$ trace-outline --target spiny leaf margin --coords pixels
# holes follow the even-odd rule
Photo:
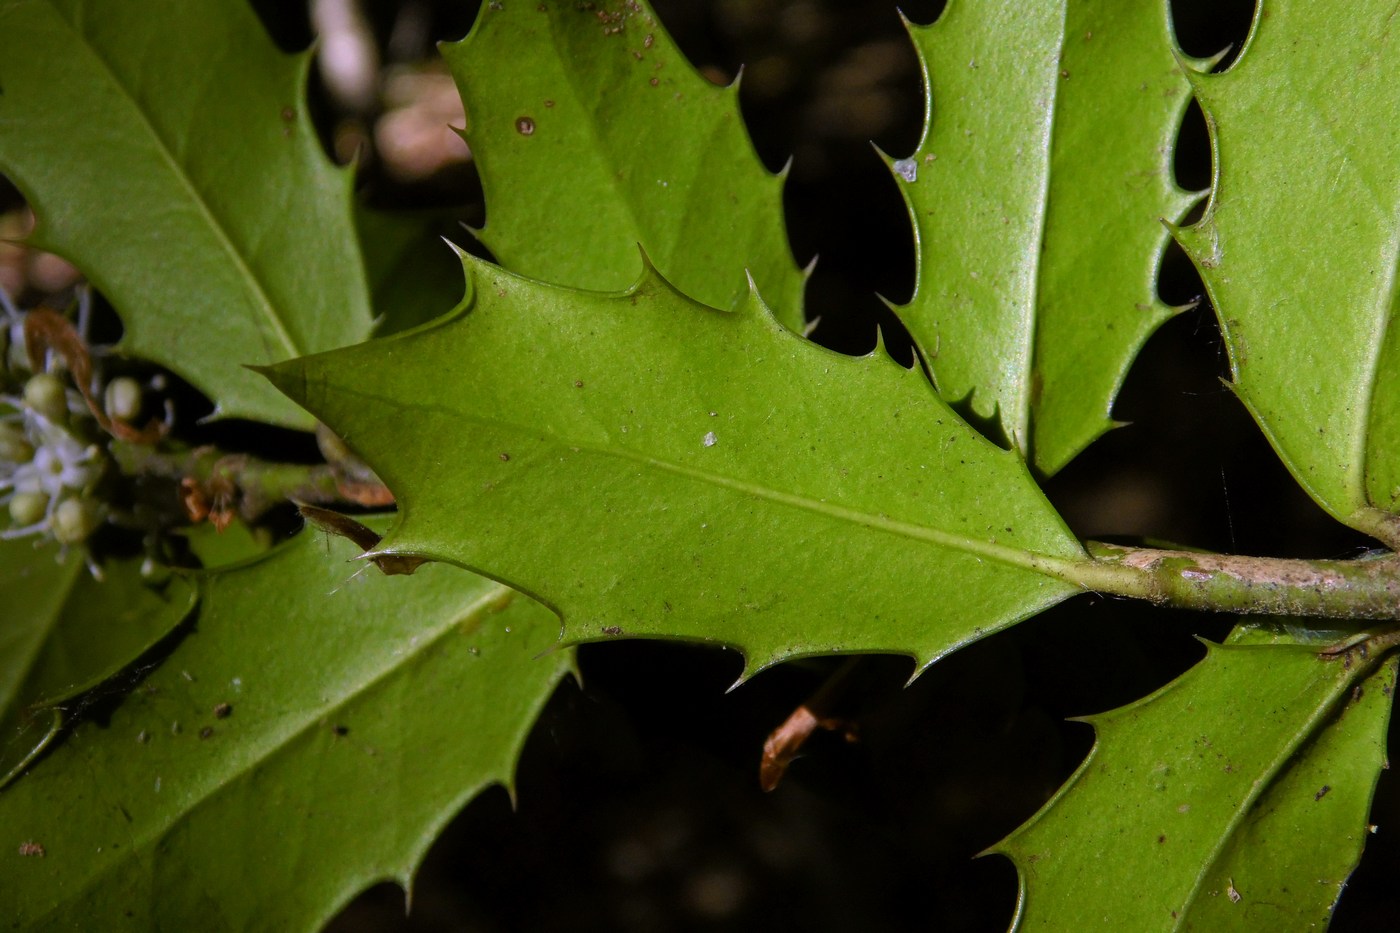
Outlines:
[[[501,264],[519,274],[556,284],[602,291],[624,289],[639,275],[638,243],[680,291],[714,307],[733,310],[747,301],[746,269],[786,327],[801,332],[806,274],[798,269],[788,246],[781,199],[786,170],[774,176],[758,160],[739,113],[738,82],[719,88],[693,69],[645,1],[619,0],[585,4],[552,0],[539,3],[483,4],[467,38],[440,47],[458,85],[467,115],[465,134],[480,172],[489,218],[479,235]]]
[[[1373,663],[1319,659],[1317,645],[1207,644],[1207,658],[1179,678],[1137,703],[1086,719],[1099,733],[1094,748],[1072,777],[1032,819],[990,850],[1011,857],[1020,875],[1020,896],[1014,930],[1055,928],[1161,930],[1196,928],[1195,906],[1216,895],[1232,904],[1203,906],[1208,915],[1231,922],[1255,912],[1221,913],[1236,903],[1231,873],[1270,875],[1257,864],[1262,854],[1234,844],[1238,833],[1283,833],[1288,844],[1321,854],[1331,842],[1301,837],[1308,820],[1276,819],[1276,810],[1295,817],[1300,801],[1280,797],[1301,792],[1289,769],[1329,769],[1318,757],[1341,748],[1344,758],[1329,765],[1353,784],[1343,790],[1355,820],[1363,823],[1380,764],[1374,753],[1386,730],[1390,698],[1383,688],[1394,681],[1394,664],[1376,672]],[[1321,871],[1348,873],[1359,853],[1361,833],[1351,836],[1355,851],[1335,846],[1308,865]],[[1375,694],[1365,706],[1335,717],[1338,704],[1372,671],[1364,689]],[[1311,922],[1316,898],[1301,898],[1287,925]],[[1327,730],[1345,732],[1343,743],[1331,735],[1294,760],[1311,738]],[[1375,765],[1358,773],[1344,757],[1359,751]],[[1223,871],[1226,888],[1206,889]],[[1311,787],[1302,806],[1317,804]],[[1341,889],[1336,882],[1327,891],[1332,899]]]
[[[356,576],[353,566],[329,554],[321,534],[306,533],[262,559],[206,577],[198,627],[112,714],[105,726],[87,722],[0,797],[0,822],[11,835],[44,846],[44,856],[16,859],[2,881],[6,903],[18,928],[117,926],[196,929],[215,916],[230,929],[315,930],[359,890],[382,879],[409,886],[414,867],[449,817],[485,786],[510,783],[517,754],[538,711],[573,664],[569,651],[538,657],[557,637],[557,621],[548,611],[500,586],[449,567],[425,567],[412,577]]]
[[[1151,334],[1178,309],[1167,307],[1155,292],[1158,267],[1169,235],[1160,220],[1179,220],[1200,197],[1175,184],[1172,161],[1175,137],[1191,93],[1174,50],[1169,5],[1159,0],[1071,0],[1028,7],[953,0],[933,25],[907,25],[922,67],[926,100],[924,137],[908,160],[887,160],[910,213],[919,270],[915,296],[897,311],[923,352],[945,399],[989,420],[1046,475],[1055,473],[1114,424],[1109,410],[1133,359]]]
[[[1195,264],[1216,309],[1230,358],[1234,389],[1298,482],[1334,517],[1395,547],[1400,546],[1400,313],[1396,298],[1400,259],[1400,173],[1396,173],[1393,126],[1400,107],[1400,86],[1390,78],[1400,67],[1400,51],[1391,38],[1392,5],[1375,0],[1354,4],[1341,19],[1320,5],[1292,0],[1262,0],[1240,57],[1224,74],[1190,74],[1211,134],[1215,174],[1212,197],[1199,224],[1177,231],[1177,238]]]
[[[778,325],[755,292],[740,312],[717,312],[682,295],[651,266],[626,293],[583,292],[536,282],[463,255],[471,288],[459,310],[417,331],[261,370],[359,452],[397,495],[401,518],[375,552],[427,556],[495,577],[545,602],[561,614],[570,643],[629,637],[679,638],[728,645],[745,653],[746,675],[784,659],[827,653],[878,652],[910,654],[921,668],[955,648],[1022,619],[1079,591],[1056,575],[1088,560],[1016,455],[988,443],[946,407],[920,372],[905,370],[880,351],[856,360],[813,345]],[[854,589],[836,577],[854,570],[865,582]]]

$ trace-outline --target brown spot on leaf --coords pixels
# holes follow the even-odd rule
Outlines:
[[[37,857],[41,858],[46,855],[46,851],[43,845],[37,842],[31,841],[25,841],[20,844],[18,848],[18,854],[27,857]]]
[[[527,136],[533,135],[536,128],[535,122],[530,116],[521,116],[515,120],[515,128],[520,135]]]
[[[233,708],[231,704],[227,702],[222,702],[213,707],[213,714],[216,719],[223,719],[227,718],[231,715]]]

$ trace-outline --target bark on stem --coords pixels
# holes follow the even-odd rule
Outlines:
[[[1143,599],[1164,606],[1245,614],[1287,615],[1360,620],[1400,620],[1400,557],[1393,553],[1347,561],[1279,559],[1128,547],[1089,541],[1090,562],[1054,567],[1053,574],[1093,591]]]

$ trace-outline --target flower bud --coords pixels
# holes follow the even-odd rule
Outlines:
[[[109,417],[124,421],[131,421],[139,415],[143,405],[142,388],[136,380],[124,376],[113,379],[107,384],[104,394],[104,406]]]
[[[0,423],[0,461],[12,464],[21,464],[30,462],[34,455],[34,448],[21,428],[16,425],[8,423]]]
[[[41,521],[46,515],[49,499],[47,495],[41,492],[33,491],[16,493],[9,502],[9,511],[11,519],[17,527],[29,526]]]
[[[66,421],[68,410],[66,389],[62,381],[54,374],[45,372],[36,374],[29,379],[24,388],[23,396],[25,404],[40,415],[54,422]]]
[[[51,528],[55,539],[62,544],[76,544],[85,540],[99,524],[101,519],[99,508],[96,503],[88,499],[70,498],[60,502],[55,510]]]

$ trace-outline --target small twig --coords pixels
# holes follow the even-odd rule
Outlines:
[[[776,789],[790,764],[796,758],[804,744],[818,728],[830,731],[843,731],[848,741],[855,741],[856,731],[852,721],[830,717],[831,710],[844,691],[850,675],[860,661],[860,657],[850,657],[834,672],[813,695],[795,709],[781,725],[772,731],[765,741],[760,766],[759,780],[761,788],[766,792]]]
[[[304,465],[269,462],[244,454],[226,454],[210,446],[169,452],[118,441],[111,443],[112,456],[126,475],[165,479],[179,486],[182,505],[191,521],[226,525],[235,516],[251,523],[282,502],[293,501],[324,505],[345,504],[380,507],[394,503],[393,496],[383,484],[348,476],[335,464]]]

